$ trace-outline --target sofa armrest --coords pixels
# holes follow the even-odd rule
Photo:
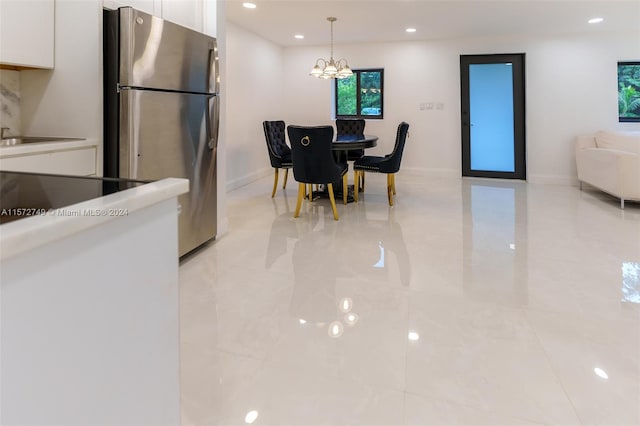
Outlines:
[[[586,136],[582,135],[584,136],[577,136],[575,142],[575,149],[577,154],[578,150],[590,148],[595,148],[597,147],[596,142],[596,140],[594,136]]]

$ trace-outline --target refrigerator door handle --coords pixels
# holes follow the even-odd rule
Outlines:
[[[217,43],[214,39],[213,47],[209,49],[208,62],[208,77],[209,91],[218,95],[219,91],[219,65]]]
[[[119,131],[119,177],[133,179],[137,178],[137,159],[141,156],[139,150],[138,129],[138,125],[140,118],[136,107],[138,103],[138,92],[127,88],[123,88],[121,95],[121,101],[120,105],[121,111],[121,121]]]
[[[219,108],[220,104],[219,95],[213,95],[207,103],[207,113],[208,121],[207,119],[208,131],[208,148],[212,150],[216,149],[218,145],[219,133]]]

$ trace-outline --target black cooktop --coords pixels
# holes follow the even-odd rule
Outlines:
[[[52,209],[56,209],[121,191],[142,185],[149,182],[124,179],[74,176],[32,173],[0,171],[0,224],[30,216],[43,214]]]

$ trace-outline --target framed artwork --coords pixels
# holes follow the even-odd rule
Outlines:
[[[618,112],[619,122],[640,122],[640,61],[629,61],[625,62],[618,62],[617,66],[618,84]]]

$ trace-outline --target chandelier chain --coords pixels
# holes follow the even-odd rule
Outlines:
[[[309,74],[312,76],[325,79],[334,79],[336,78],[341,79],[350,77],[353,73],[348,64],[347,60],[343,58],[335,61],[333,57],[334,49],[334,40],[333,23],[338,19],[334,17],[328,17],[326,18],[330,23],[330,57],[328,61],[322,58],[318,58],[315,65]]]
[[[336,19],[336,18],[330,19],[332,18],[328,18],[328,19],[331,23],[330,25],[331,29],[330,31],[331,35],[330,40],[330,60],[334,59],[333,58],[333,46],[334,42],[333,31],[333,24]]]

